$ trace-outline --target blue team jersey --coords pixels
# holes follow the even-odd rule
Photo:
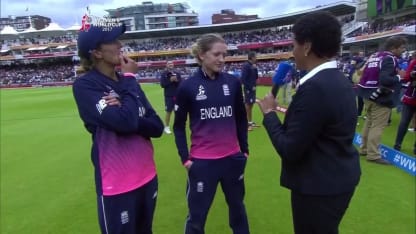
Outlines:
[[[190,158],[213,159],[226,157],[241,152],[248,153],[247,134],[247,118],[242,94],[241,85],[238,79],[227,73],[219,73],[215,79],[208,78],[200,68],[194,75],[182,82],[178,89],[175,110],[175,116],[174,127],[175,139],[179,154],[183,163]],[[189,113],[191,136],[191,146],[188,152],[185,126]]]

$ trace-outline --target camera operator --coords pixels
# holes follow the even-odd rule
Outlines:
[[[367,118],[364,125],[362,135],[362,144],[360,148],[360,154],[366,156],[367,161],[386,165],[390,164],[387,160],[382,159],[378,147],[380,143],[383,130],[387,125],[391,111],[400,101],[401,77],[405,76],[404,71],[398,71],[398,65],[397,58],[404,52],[407,41],[406,37],[394,36],[386,40],[384,51],[377,52],[370,56],[366,64],[358,86],[358,95],[364,99],[364,104],[367,109]]]
[[[397,132],[394,148],[400,151],[401,149],[401,144],[407,131],[409,124],[413,117],[416,112],[416,50],[412,55],[412,59],[407,69],[403,80],[409,84],[402,98],[403,107],[402,110],[400,123]],[[413,153],[416,154],[416,141],[414,145]]]

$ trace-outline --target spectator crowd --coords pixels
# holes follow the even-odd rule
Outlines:
[[[6,86],[14,84],[27,85],[41,85],[46,83],[69,82],[73,82],[76,76],[75,67],[71,62],[61,62],[57,63],[50,63],[34,64],[20,65],[0,66],[0,86]]]

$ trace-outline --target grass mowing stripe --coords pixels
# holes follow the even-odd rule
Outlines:
[[[0,90],[0,103],[0,233],[30,233],[34,234],[55,233],[65,234],[80,233],[94,234],[99,232],[97,221],[93,169],[90,158],[91,137],[85,130],[78,116],[70,87],[58,88]],[[371,164],[360,158],[363,174],[355,195],[340,226],[340,233],[416,234],[415,199],[415,178],[397,168]],[[245,201],[252,233],[293,233],[290,208],[289,191],[279,186],[280,159],[271,144],[263,127],[249,133],[250,157],[247,165],[245,177],[246,185],[246,197]],[[185,218],[187,209],[185,197],[186,173],[180,162],[175,145],[173,135],[163,135],[160,139],[153,139],[159,180],[159,193],[154,223],[154,234],[183,233]],[[207,233],[223,234],[231,232],[228,226],[228,211],[219,186],[218,191],[208,217],[206,228]],[[164,108],[163,91],[158,84],[141,86],[158,114],[164,119]],[[393,113],[393,124],[385,129],[382,142],[391,146],[396,134],[399,117],[398,113]],[[412,150],[414,135],[408,133],[403,143],[403,148],[409,155]],[[261,124],[261,115],[257,106],[253,108],[254,120]],[[270,89],[266,87],[258,87],[258,97],[264,96]],[[362,119],[356,131],[361,133]]]

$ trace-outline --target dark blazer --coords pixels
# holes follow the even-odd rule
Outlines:
[[[361,172],[359,162],[358,152],[353,145],[353,141],[357,119],[357,112],[355,94],[348,79],[337,69],[326,69],[319,72],[300,86],[294,96],[285,116],[283,125],[274,111],[265,115],[263,123],[275,148],[282,160],[281,185],[295,191],[306,194],[321,195],[330,195],[353,191],[359,180]]]

